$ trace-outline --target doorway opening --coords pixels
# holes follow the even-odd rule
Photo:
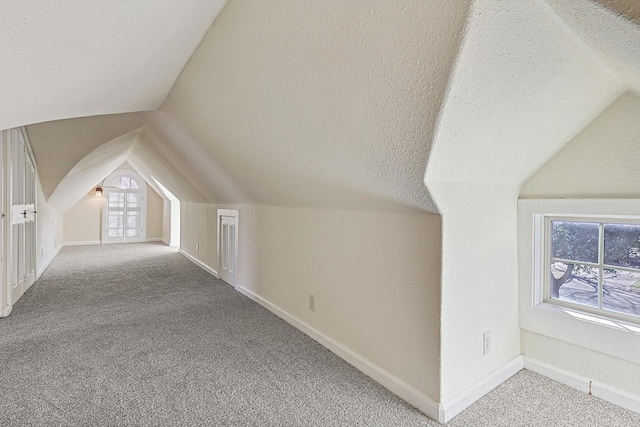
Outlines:
[[[161,193],[164,197],[163,234],[163,242],[169,246],[176,247],[180,246],[180,200],[160,182],[155,177],[151,176],[151,178],[161,191]]]
[[[235,287],[237,285],[238,245],[238,210],[217,209],[218,222],[218,247],[220,271],[220,278],[229,284]]]

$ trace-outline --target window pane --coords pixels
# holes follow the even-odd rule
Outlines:
[[[552,257],[561,259],[595,263],[598,263],[598,243],[599,227],[598,223],[580,222],[551,221],[551,231],[552,243],[551,247]]]
[[[603,278],[603,308],[610,310],[633,315],[640,316],[640,272],[632,272],[606,269]]]
[[[124,208],[124,193],[120,192],[111,191],[109,194],[108,199],[108,204],[109,208]]]
[[[132,178],[130,181],[130,188],[133,189],[137,189],[139,188],[138,184],[136,180]]]
[[[552,263],[551,268],[550,293],[552,298],[594,307],[598,307],[598,279],[599,269],[594,267],[577,264]]]
[[[140,226],[141,220],[140,222],[141,217],[140,212],[133,211],[129,211],[127,214],[127,227],[130,228],[135,228]]]
[[[636,268],[640,268],[640,225],[634,224],[604,224],[604,263],[609,265]]]
[[[121,187],[119,188],[125,189],[129,189],[130,187],[130,178],[128,177],[122,177],[121,180]]]
[[[133,193],[127,193],[127,208],[131,209],[136,208],[141,208],[142,206],[142,196],[141,194]]]

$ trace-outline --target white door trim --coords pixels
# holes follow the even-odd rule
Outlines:
[[[109,210],[108,201],[110,191],[122,191],[125,195],[125,207],[128,192],[133,192],[142,194],[142,203],[141,220],[142,222],[141,237],[134,239],[137,242],[146,242],[147,212],[147,183],[139,174],[132,170],[126,169],[118,169],[113,172],[103,180],[104,200],[102,210],[102,231],[101,244],[116,243],[127,243],[126,235],[123,235],[123,242],[109,242],[107,233],[108,211]],[[130,177],[136,180],[138,185],[138,189],[122,188],[116,187],[116,181],[123,177]]]
[[[232,283],[229,283],[234,287],[238,285],[238,274],[239,258],[238,254],[239,228],[239,211],[232,209],[217,209],[217,240],[218,262],[218,271],[221,278],[222,274],[222,255],[221,240],[222,242],[221,225],[222,217],[230,217],[235,218],[236,227],[233,257],[234,257],[233,266],[234,264]]]

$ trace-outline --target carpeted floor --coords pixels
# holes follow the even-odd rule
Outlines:
[[[0,320],[0,425],[92,426],[120,425],[301,426],[439,426],[295,328],[198,268],[170,248],[156,244],[131,244],[64,248],[42,277],[15,306],[12,316]],[[640,426],[640,416],[526,371],[522,371],[447,424],[451,426]]]

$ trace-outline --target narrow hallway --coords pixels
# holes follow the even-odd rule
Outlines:
[[[137,425],[292,426],[439,426],[310,338],[221,281],[209,275],[172,249],[160,244],[144,244],[77,246],[64,248],[38,282],[18,302],[11,316],[0,321],[0,425]],[[451,426],[580,425],[620,426],[640,424],[640,416],[532,373],[523,370],[446,424]]]
[[[428,419],[304,334],[194,265],[174,250],[162,244],[141,244],[80,246],[64,248],[41,278],[17,304],[12,315],[0,321],[0,347],[1,373],[0,412],[7,425],[234,425],[242,426],[315,425],[428,425]]]

